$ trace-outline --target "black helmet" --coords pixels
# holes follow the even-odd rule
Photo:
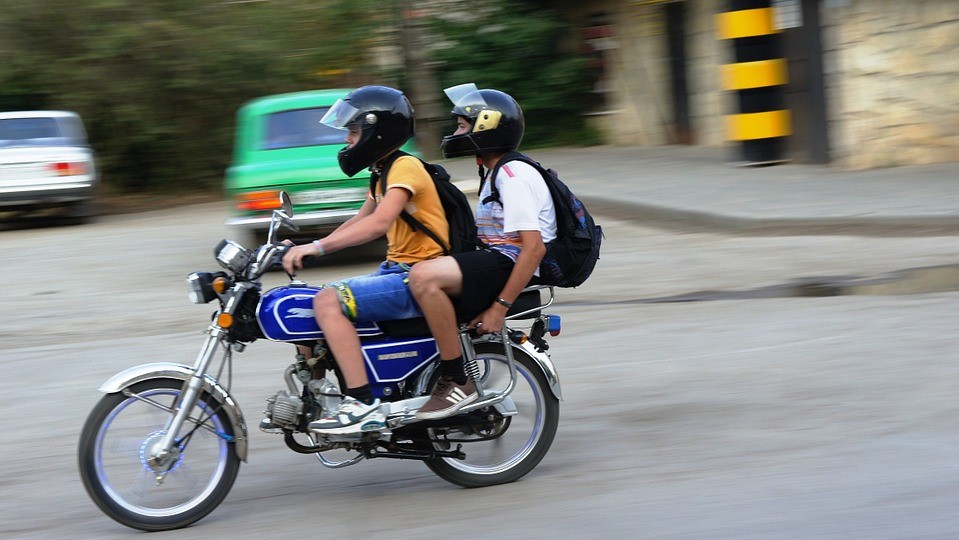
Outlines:
[[[345,147],[338,152],[338,159],[340,167],[345,174],[351,177],[361,170],[371,166],[402,146],[414,133],[414,111],[409,101],[401,91],[386,86],[365,86],[352,91],[344,98],[337,101],[320,121],[324,124],[339,129],[349,129],[354,125],[361,130],[360,140],[354,145]]]
[[[467,134],[444,136],[441,145],[444,157],[448,158],[470,155],[479,155],[490,152],[504,152],[517,149],[524,135],[525,124],[522,110],[519,105],[509,94],[493,89],[478,89],[474,83],[468,83],[446,89],[445,93],[453,103],[452,116],[467,118],[473,127]]]

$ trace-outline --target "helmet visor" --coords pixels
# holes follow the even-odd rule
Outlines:
[[[359,110],[342,99],[338,99],[330,108],[324,116],[320,119],[320,123],[336,129],[347,130],[349,125],[354,122]]]
[[[474,83],[466,83],[445,89],[444,92],[454,105],[454,114],[461,114],[467,116],[474,116],[477,111],[487,108],[487,104],[485,100],[477,87]]]

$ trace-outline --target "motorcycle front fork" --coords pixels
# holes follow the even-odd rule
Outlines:
[[[175,412],[168,420],[163,430],[163,434],[146,452],[146,457],[153,470],[163,470],[165,465],[175,461],[176,453],[173,451],[178,442],[177,435],[183,427],[197,402],[202,391],[204,377],[209,366],[220,345],[223,330],[215,325],[210,327],[207,337],[195,362],[193,375],[185,382],[178,400],[173,406]]]

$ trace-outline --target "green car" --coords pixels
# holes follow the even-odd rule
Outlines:
[[[237,116],[236,138],[233,162],[226,172],[225,187],[231,206],[231,216],[227,221],[245,247],[251,248],[264,242],[272,211],[280,207],[279,191],[285,191],[291,196],[294,207],[293,219],[301,228],[303,237],[315,238],[332,230],[355,215],[364,202],[369,190],[369,174],[359,174],[350,179],[341,171],[337,159],[337,152],[345,146],[346,131],[338,130],[320,123],[320,119],[335,102],[349,93],[350,89],[329,89],[268,96],[252,100],[239,109]]]

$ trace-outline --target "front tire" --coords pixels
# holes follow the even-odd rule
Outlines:
[[[86,491],[101,510],[114,520],[129,527],[146,531],[170,530],[187,526],[206,516],[219,505],[231,489],[239,468],[239,459],[236,454],[232,425],[226,413],[212,396],[204,392],[189,416],[201,422],[186,422],[179,437],[179,456],[160,471],[146,461],[146,449],[162,435],[164,427],[171,416],[169,409],[179,397],[183,381],[171,379],[153,379],[130,386],[131,397],[122,392],[105,395],[90,413],[81,432],[78,453],[80,475]]]
[[[489,486],[512,482],[521,478],[533,470],[546,455],[556,434],[559,418],[559,401],[551,391],[543,371],[530,356],[514,348],[513,354],[517,372],[516,385],[510,395],[517,409],[517,415],[499,419],[485,429],[477,432],[476,426],[450,429],[429,428],[425,431],[430,440],[426,445],[435,449],[449,450],[462,442],[465,459],[435,458],[425,463],[435,474],[447,481],[468,488]],[[486,343],[476,346],[476,361],[480,365],[485,393],[505,389],[509,379],[509,367],[501,345]]]

